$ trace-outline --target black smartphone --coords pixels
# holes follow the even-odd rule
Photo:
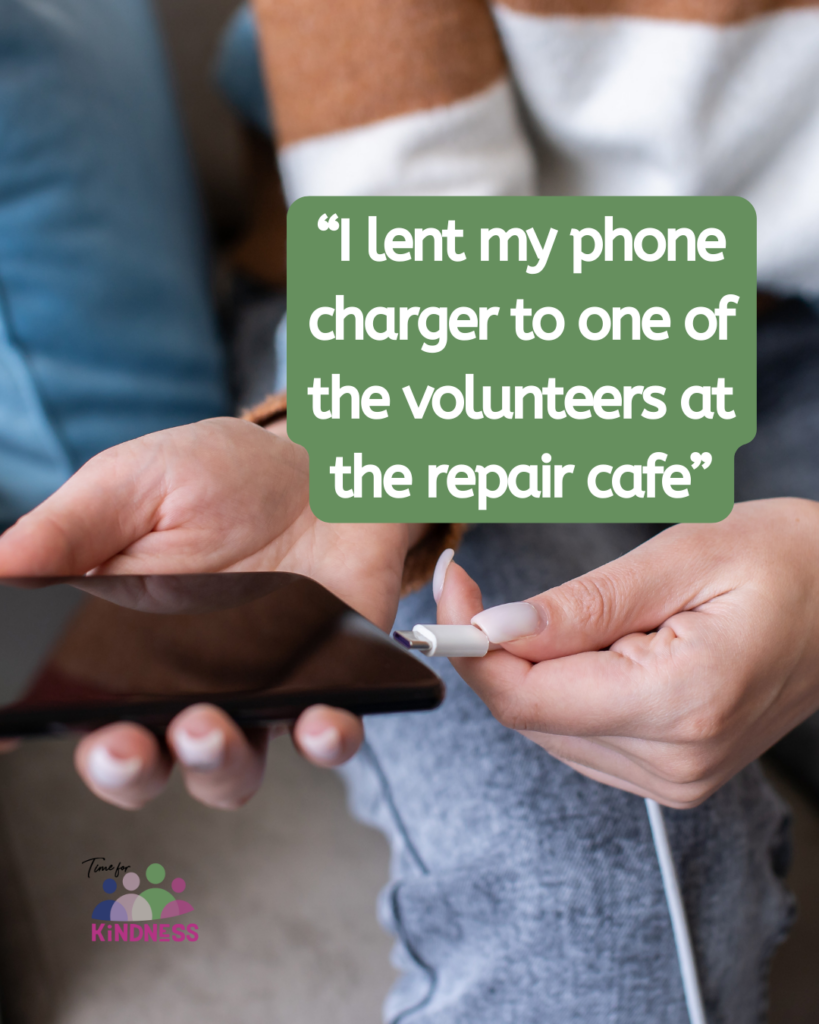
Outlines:
[[[361,715],[435,708],[445,696],[442,682],[429,668],[311,578],[289,573],[225,573],[202,575],[102,576],[43,579],[0,579],[0,737],[91,729],[119,719],[139,722],[160,734],[182,708],[203,701],[218,705],[244,726],[291,720],[312,703],[330,704]]]

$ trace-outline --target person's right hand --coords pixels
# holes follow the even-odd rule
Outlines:
[[[293,571],[312,577],[383,629],[390,627],[397,606],[404,560],[413,535],[405,525],[324,524],[313,516],[308,503],[308,459],[305,449],[247,422],[223,418],[154,433],[105,451],[88,462],[62,488],[0,536],[0,577],[240,571]],[[181,712],[167,730],[168,747],[181,766],[189,792],[207,805],[223,807],[240,806],[256,790],[262,775],[267,734],[246,735],[222,711],[210,705],[196,705]],[[76,766],[87,785],[103,799],[123,807],[139,807],[164,787],[173,762],[151,733],[136,724],[118,723],[86,736],[77,747]],[[344,710],[316,707],[304,712],[293,728],[294,743],[308,759],[323,765],[340,764],[356,751],[364,734],[359,720]]]
[[[476,623],[499,648],[482,659],[453,659],[453,664],[498,719],[588,777],[676,808],[695,807],[819,707],[819,502],[784,498],[739,503],[723,522],[675,525],[610,563],[529,599],[483,610],[479,586],[457,565],[438,569],[439,623]]]

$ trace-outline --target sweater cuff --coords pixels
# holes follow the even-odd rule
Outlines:
[[[267,396],[262,402],[251,408],[242,411],[241,418],[261,426],[265,427],[274,422],[285,417],[287,412],[287,402],[286,391]]]

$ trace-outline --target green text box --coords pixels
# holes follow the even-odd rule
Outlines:
[[[288,228],[288,432],[310,452],[310,505],[321,520],[341,522],[705,522],[723,519],[732,508],[734,453],[756,430],[756,219],[752,206],[740,198],[338,198],[301,198],[290,210]],[[333,404],[333,375],[339,388],[355,388],[358,400],[341,391]],[[356,464],[379,470],[356,474]]]

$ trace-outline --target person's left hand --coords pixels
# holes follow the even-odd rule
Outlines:
[[[439,623],[477,622],[492,641],[503,645],[482,659],[453,659],[453,664],[502,724],[519,731],[562,761],[591,778],[679,809],[697,805],[819,707],[819,504],[792,498],[739,504],[723,523],[674,526],[614,562],[526,601],[482,611],[480,589],[458,565],[449,565],[438,604]]]
[[[326,524],[313,517],[308,500],[308,459],[305,449],[248,422],[224,417],[162,431],[124,443],[94,457],[48,499],[0,536],[0,577],[102,574],[159,574],[270,571],[288,571],[310,576],[383,629],[391,625],[398,602],[405,555],[412,542],[413,529],[401,524]],[[165,747],[146,729],[134,723],[114,723],[87,736],[78,744],[75,761],[84,782],[102,799],[127,809],[141,806],[165,788],[174,760],[179,762],[188,791],[202,803],[223,808],[240,806],[254,793],[263,775],[267,733],[261,730],[244,732],[220,708],[205,704],[185,708],[168,727]],[[306,759],[323,766],[338,765],[353,755],[364,737],[361,719],[343,710],[317,705],[306,710],[293,726],[293,740]]]

